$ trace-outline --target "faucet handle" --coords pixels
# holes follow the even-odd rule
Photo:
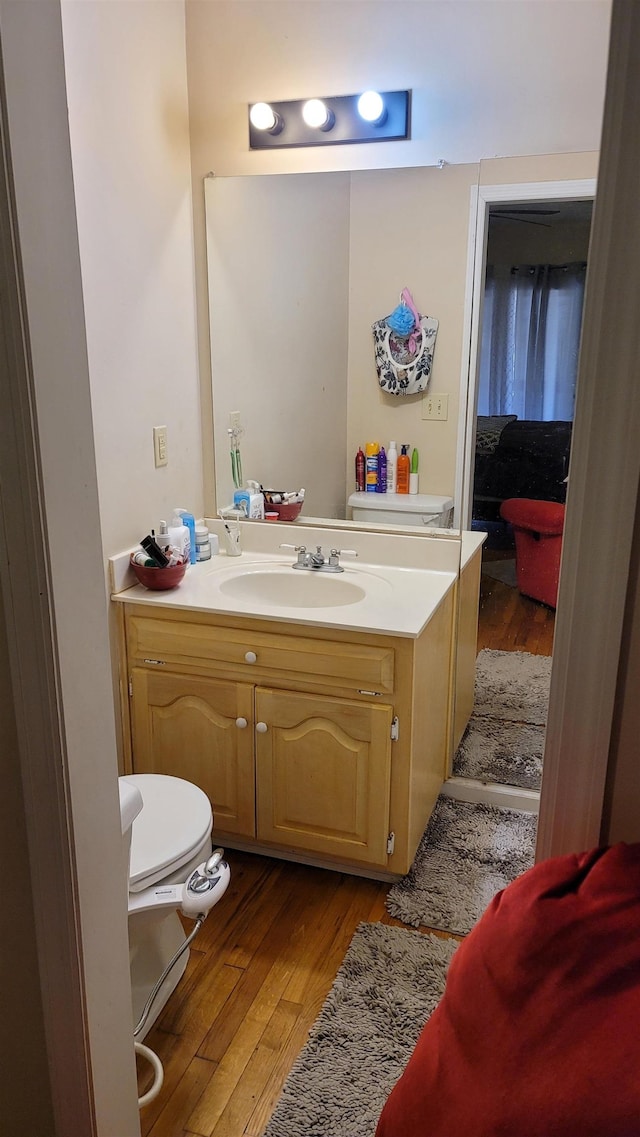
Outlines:
[[[280,543],[278,548],[283,548],[290,549],[296,552],[306,553],[306,546],[300,544],[300,546],[288,543]]]
[[[354,550],[345,549],[341,550],[337,549],[331,549],[331,556],[339,556],[346,555],[356,557],[358,557],[358,552]]]

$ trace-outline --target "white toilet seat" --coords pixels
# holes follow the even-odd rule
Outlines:
[[[189,862],[212,832],[212,812],[209,800],[204,792],[191,783],[168,775],[148,774],[125,775],[123,780],[139,789],[143,799],[143,809],[133,823],[131,840],[129,886],[131,892],[141,892]]]

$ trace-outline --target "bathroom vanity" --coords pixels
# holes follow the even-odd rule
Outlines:
[[[332,580],[292,571],[290,559],[255,552],[190,567],[181,588],[166,592],[148,592],[138,585],[116,593],[121,624],[123,709],[127,770],[171,774],[194,782],[208,794],[214,810],[214,839],[220,843],[367,874],[394,877],[407,872],[447,771],[452,739],[452,691],[460,681],[460,654],[453,650],[454,612],[459,584],[456,572],[360,563]],[[348,590],[356,588],[365,594],[353,601]]]

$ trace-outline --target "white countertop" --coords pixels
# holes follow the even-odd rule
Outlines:
[[[246,551],[239,557],[228,557],[222,552],[207,562],[189,566],[182,582],[177,588],[164,591],[150,591],[139,584],[113,594],[114,601],[182,610],[214,613],[219,615],[266,619],[283,623],[414,638],[418,637],[456,581],[456,572],[452,571],[393,566],[344,560],[344,572],[339,574],[321,573],[325,581],[337,580],[360,585],[366,593],[358,602],[331,607],[287,607],[246,598],[230,597],[221,587],[240,572],[272,571],[280,566],[294,577],[304,574],[315,575],[314,570],[292,570],[295,554],[287,556]]]

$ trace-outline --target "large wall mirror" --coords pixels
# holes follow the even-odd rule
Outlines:
[[[458,566],[464,570],[481,534],[483,545],[475,583],[460,581],[457,637],[458,667],[472,678],[456,692],[456,746],[473,704],[473,672],[477,647],[551,653],[555,598],[544,595],[541,602],[519,593],[512,527],[502,518],[502,502],[512,497],[544,499],[564,508],[594,180],[570,180],[572,171],[595,172],[595,154],[580,163],[567,157],[531,159],[525,168],[536,181],[500,181],[495,165],[473,165],[205,179],[217,503],[224,507],[234,496],[227,430],[232,412],[238,412],[243,429],[241,448],[245,476],[278,489],[306,489],[304,518],[349,519],[348,499],[354,488],[354,454],[369,441],[407,443],[419,451],[419,493],[452,497],[456,506],[448,536],[475,529],[457,545]],[[427,395],[394,396],[380,390],[375,367],[372,324],[392,311],[407,286],[420,312],[439,320],[432,375]],[[445,403],[446,416],[431,420],[426,405],[435,394]]]
[[[354,483],[355,453],[369,441],[406,443],[419,451],[419,493],[455,498],[460,483],[461,435],[465,428],[466,401],[460,397],[464,336],[472,188],[478,183],[478,165],[205,179],[217,503],[228,504],[233,492],[228,433],[230,413],[239,412],[243,431],[241,445],[244,475],[270,487],[306,490],[305,516],[344,519]],[[372,323],[393,311],[405,286],[410,289],[420,313],[438,318],[439,325],[429,392],[445,396],[446,418],[428,420],[425,396],[393,396],[380,389],[375,368]]]

